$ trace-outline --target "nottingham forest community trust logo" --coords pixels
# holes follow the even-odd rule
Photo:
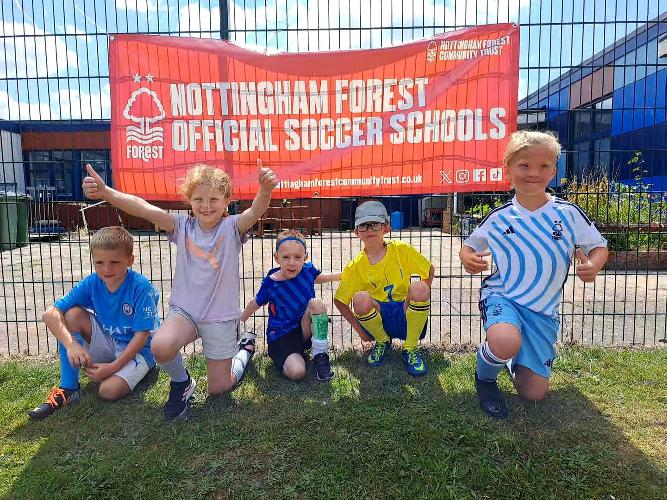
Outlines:
[[[431,63],[436,62],[438,45],[435,41],[431,41],[428,45],[426,51],[426,58],[427,62]]]
[[[164,127],[153,125],[165,117],[164,108],[157,94],[152,90],[146,87],[140,87],[131,94],[124,108],[123,115],[126,119],[136,122],[138,126],[130,125],[126,127],[126,158],[139,159],[146,161],[163,157],[164,142]],[[137,74],[134,78],[136,82],[140,82],[141,76]],[[153,77],[149,74],[146,78],[151,83]]]

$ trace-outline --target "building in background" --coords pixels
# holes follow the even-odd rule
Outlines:
[[[552,185],[557,186],[563,178],[581,177],[598,168],[604,169],[612,177],[627,183],[634,183],[639,172],[644,183],[651,183],[655,189],[667,191],[667,120],[667,11],[524,98],[519,102],[519,128],[550,129],[556,131],[566,151],[559,162],[558,174]],[[110,124],[108,120],[26,121],[0,121],[1,148],[0,188],[25,192],[48,189],[56,201],[84,201],[81,185],[85,163],[92,163],[108,183],[112,182],[110,154]],[[629,162],[639,151],[641,155],[643,172],[632,171],[638,164]]]
[[[19,179],[16,188],[22,192],[47,189],[53,190],[55,201],[84,201],[82,186],[85,164],[90,163],[109,184],[111,182],[110,147],[110,122],[101,120],[81,120],[79,121],[32,121],[20,122],[0,121],[0,130],[4,136],[10,138],[13,145],[10,157],[9,150],[3,156],[3,168],[0,177],[0,185]],[[14,158],[11,162],[5,161],[9,158]]]
[[[667,89],[667,16],[666,12],[550,82],[519,102],[519,127],[555,130],[566,150],[559,164],[558,175],[553,184],[557,186],[562,178],[581,178],[598,168],[608,173],[609,177],[633,185],[638,179],[658,190],[667,191],[667,158],[663,152],[667,147],[666,95]],[[642,161],[640,170],[634,170],[640,162],[630,162],[639,152]]]

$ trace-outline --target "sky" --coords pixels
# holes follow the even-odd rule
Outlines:
[[[648,21],[667,11],[667,0],[315,0],[230,0],[230,39],[240,45],[264,52],[329,50],[375,48],[399,44],[470,25],[517,21],[521,26],[521,44],[519,98],[523,97]],[[162,0],[0,0],[0,120],[110,119],[110,109],[107,34],[145,32],[177,36],[220,37],[220,9],[218,1]]]

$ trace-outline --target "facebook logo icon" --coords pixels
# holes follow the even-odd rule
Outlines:
[[[476,182],[485,182],[487,179],[487,173],[486,169],[477,169],[473,170],[473,181]]]

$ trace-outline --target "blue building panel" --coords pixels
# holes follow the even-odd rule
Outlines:
[[[622,111],[624,99],[624,87],[614,91],[612,98],[612,133],[611,131],[612,136],[617,135],[623,133],[623,111]]]
[[[624,183],[635,184],[637,173],[633,171],[634,165],[627,164],[639,150],[642,155],[644,172],[639,173],[643,183],[651,183],[654,189],[661,190],[667,190],[667,158],[663,151],[667,148],[667,122],[658,125],[647,127],[617,136],[612,136],[611,140],[612,158],[612,174]]]
[[[652,74],[641,80],[614,91],[612,98],[612,135],[628,133],[642,128],[664,123],[666,118],[667,68]]]
[[[667,99],[666,101],[667,85],[667,69],[664,69],[656,73],[656,81],[655,94],[656,98],[655,105],[655,123],[657,124],[666,122]]]
[[[557,79],[549,82],[522,101],[530,109],[537,109],[530,104],[537,104],[539,109],[546,110],[546,128],[556,131],[568,154],[561,161],[567,160],[567,172],[571,174],[583,173],[592,165],[608,164],[613,178],[632,184],[637,182],[635,178],[639,173],[643,183],[651,183],[655,189],[667,190],[667,57],[658,58],[658,38],[667,34],[667,11],[655,19],[575,67]],[[603,67],[613,67],[613,90],[578,110],[569,110],[569,91],[555,91],[580,81],[592,72]],[[642,156],[642,172],[633,172],[634,164],[628,164],[638,151]],[[564,166],[560,162],[558,177],[562,177],[560,171]]]

